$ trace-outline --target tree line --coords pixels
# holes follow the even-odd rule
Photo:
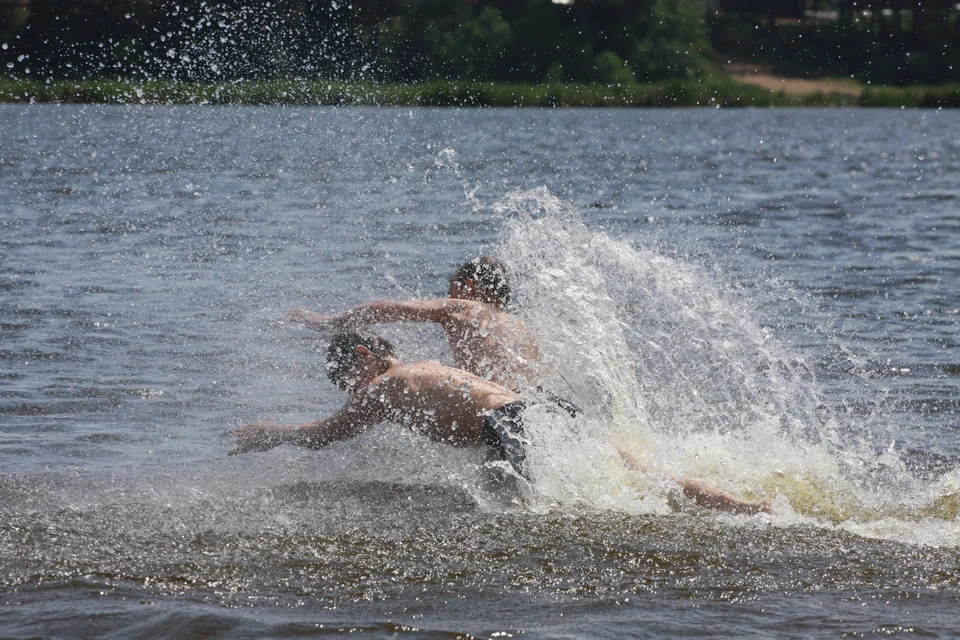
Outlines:
[[[795,10],[803,4],[826,10],[837,6],[840,19],[824,22],[796,21],[784,23],[770,13],[771,3],[731,0],[381,0],[271,0],[181,0],[175,3],[144,0],[0,0],[0,55],[9,76],[38,79],[74,79],[177,80],[207,82],[280,79],[296,79],[405,84],[441,80],[487,81],[501,83],[563,83],[630,84],[676,79],[693,80],[715,77],[728,56],[738,56],[798,74],[843,75],[889,84],[959,81],[960,69],[955,43],[960,21],[953,5],[943,4],[941,19],[929,20],[919,12],[887,14],[879,2],[873,15],[850,11],[850,0],[779,3]]]

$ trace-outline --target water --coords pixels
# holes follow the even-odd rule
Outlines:
[[[953,112],[884,110],[463,110],[18,106],[0,106],[0,632],[3,637],[280,637],[348,634],[415,637],[665,637],[918,635],[951,638],[960,622],[960,441],[957,431],[960,297],[960,115]],[[514,269],[518,311],[536,329],[549,370],[548,385],[583,404],[586,416],[574,424],[547,418],[531,425],[533,490],[523,501],[485,485],[481,453],[429,444],[391,424],[318,452],[288,448],[228,458],[231,429],[258,418],[304,421],[330,413],[344,400],[319,370],[323,337],[282,321],[292,307],[334,311],[367,299],[440,296],[452,267],[483,252],[502,256]],[[742,497],[774,499],[774,514],[749,517],[704,512],[687,504],[663,475],[628,472],[617,461],[609,441],[625,446],[658,471],[701,477]],[[427,326],[383,327],[407,359],[449,357],[438,329]]]

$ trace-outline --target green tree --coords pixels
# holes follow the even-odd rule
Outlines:
[[[670,78],[695,79],[703,76],[709,67],[708,56],[710,48],[704,16],[705,7],[700,0],[656,0],[652,8],[652,13],[647,33],[639,43],[632,61],[638,80],[654,81]]]
[[[476,80],[489,80],[498,79],[502,72],[505,59],[513,41],[511,25],[501,18],[498,11],[492,7],[484,7],[477,16],[460,25],[450,34],[446,36],[439,52],[442,60],[442,67],[449,77]]]
[[[604,84],[618,84],[623,85],[635,82],[634,76],[630,66],[625,63],[622,58],[612,51],[607,50],[600,53],[595,60],[596,74],[595,81]]]
[[[562,7],[558,9],[557,5],[541,0],[527,0],[526,4],[514,3],[522,9],[512,22],[513,41],[507,56],[503,77],[505,80],[536,83],[546,80],[563,81],[563,63],[560,59],[560,51],[563,41]]]

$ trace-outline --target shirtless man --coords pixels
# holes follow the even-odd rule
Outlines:
[[[513,391],[468,372],[430,361],[404,363],[397,359],[392,344],[371,331],[361,329],[341,332],[333,336],[327,351],[326,371],[330,380],[349,394],[346,405],[331,417],[300,425],[283,425],[267,422],[258,422],[236,429],[237,445],[229,455],[254,451],[265,451],[282,444],[291,444],[316,449],[337,441],[356,437],[374,425],[388,421],[400,424],[435,441],[456,446],[476,446],[487,444],[500,459],[510,462],[518,473],[522,473],[525,454],[520,436],[523,427],[519,417],[524,405]]]
[[[450,278],[448,297],[426,301],[394,301],[382,300],[361,304],[341,314],[327,316],[302,309],[293,310],[287,315],[290,320],[317,330],[352,328],[370,324],[417,322],[438,323],[444,331],[457,367],[513,390],[524,389],[536,383],[537,375],[535,369],[540,357],[533,336],[520,318],[504,311],[510,297],[510,285],[505,266],[494,258],[482,257],[461,265]]]
[[[229,454],[268,450],[284,443],[318,449],[334,442],[355,437],[377,424],[389,421],[403,425],[435,441],[456,446],[477,446],[486,444],[499,459],[510,463],[518,473],[523,474],[525,458],[522,417],[525,404],[515,392],[471,373],[429,361],[405,363],[397,359],[392,345],[371,331],[342,331],[333,337],[327,351],[326,370],[329,378],[349,395],[345,406],[330,417],[303,424],[254,423],[235,430],[237,445]],[[747,503],[696,480],[678,479],[686,495],[702,506],[738,513],[755,513],[769,508],[763,503]]]

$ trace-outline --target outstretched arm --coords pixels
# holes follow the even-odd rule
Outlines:
[[[753,514],[761,512],[771,513],[771,501],[751,502],[739,499],[728,493],[711,486],[701,480],[689,478],[676,477],[671,475],[670,478],[679,484],[682,488],[684,495],[703,507],[740,514]],[[617,451],[621,458],[628,466],[643,472],[647,471],[644,465],[635,456],[616,446]]]
[[[751,502],[739,499],[728,493],[711,486],[700,480],[688,478],[677,478],[672,478],[681,485],[684,495],[703,507],[740,514],[755,514],[760,512],[771,513],[771,500],[764,500],[760,502]]]
[[[329,418],[303,424],[278,424],[270,422],[256,422],[236,429],[233,434],[237,439],[237,444],[227,455],[258,451],[266,451],[282,444],[291,444],[307,448],[318,449],[336,441],[354,438],[378,422],[376,418],[367,412],[345,408]]]
[[[343,313],[327,316],[303,309],[296,309],[288,313],[288,319],[292,322],[303,324],[310,328],[317,330],[337,329],[343,327],[354,327],[363,325],[404,322],[427,322],[442,323],[451,315],[462,310],[463,301],[445,298],[429,301],[397,301],[381,300],[361,304]]]

